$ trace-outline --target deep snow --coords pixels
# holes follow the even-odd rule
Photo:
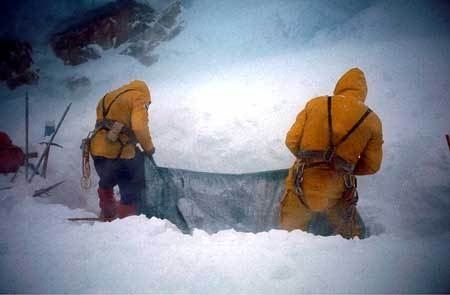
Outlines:
[[[0,130],[6,131],[19,146],[24,142],[24,97],[26,88],[30,94],[31,142],[38,143],[42,138],[45,120],[58,120],[67,104],[73,101],[73,106],[56,139],[65,150],[52,149],[47,179],[35,178],[32,184],[25,184],[23,173],[19,175],[12,189],[0,191],[0,292],[84,292],[211,293],[400,292],[449,292],[450,265],[448,255],[450,215],[450,154],[443,135],[449,132],[450,7],[446,1],[255,1],[220,1],[194,0],[185,2],[186,29],[173,40],[158,47],[159,62],[148,68],[113,50],[104,53],[103,58],[75,67],[66,67],[53,54],[45,41],[52,26],[74,12],[97,5],[97,1],[83,1],[85,6],[63,2],[41,1],[42,5],[23,5],[12,14],[20,16],[12,31],[31,36],[35,50],[35,66],[40,69],[40,85],[10,91],[1,86]],[[143,79],[150,85],[153,99],[150,125],[156,148],[156,162],[163,166],[213,172],[239,173],[288,168],[293,159],[284,145],[284,137],[298,112],[310,97],[332,93],[337,78],[349,68],[359,66],[366,74],[369,90],[367,103],[382,119],[385,137],[383,166],[377,175],[359,178],[360,194],[359,211],[373,234],[367,239],[348,241],[338,237],[320,237],[298,231],[289,233],[279,230],[257,233],[242,233],[230,230],[211,235],[197,229],[192,235],[183,234],[167,221],[140,216],[105,224],[76,224],[66,221],[66,217],[98,214],[95,186],[85,193],[79,188],[80,168],[79,140],[93,127],[96,102],[107,91],[133,79]],[[69,77],[86,75],[94,86],[82,91],[71,92],[64,86]],[[39,199],[31,197],[34,189],[65,180],[50,196]],[[9,185],[10,175],[0,177],[1,187]],[[2,25],[2,31],[11,29]]]

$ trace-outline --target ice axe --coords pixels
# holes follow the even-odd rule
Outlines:
[[[47,149],[46,150],[46,154],[44,155],[44,159],[42,167],[42,170],[40,174],[43,178],[46,178],[46,173],[48,161],[50,148],[49,148]],[[54,146],[58,147],[62,149],[63,147],[61,145],[54,143],[48,143],[44,141],[45,142],[40,142],[40,144],[49,144],[50,146]]]
[[[72,103],[70,103],[66,108],[57,126],[55,131],[52,135],[52,136],[48,142],[46,142],[46,147],[44,151],[39,159],[38,164],[37,162],[36,168],[28,181],[30,183],[37,172],[44,159],[45,155],[48,154],[48,151],[50,147],[53,143],[53,141],[56,135],[70,108]]]

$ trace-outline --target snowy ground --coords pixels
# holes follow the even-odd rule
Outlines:
[[[17,10],[18,15],[29,15],[17,28],[37,18],[34,38],[36,67],[40,68],[40,85],[13,91],[0,87],[0,130],[6,131],[19,146],[24,142],[24,95],[27,88],[30,94],[31,142],[38,143],[42,138],[45,120],[58,120],[69,101],[74,104],[56,140],[65,150],[52,149],[47,179],[35,178],[32,184],[25,184],[23,173],[18,176],[12,189],[0,191],[0,292],[52,293],[57,292],[235,293],[380,292],[450,292],[449,234],[450,216],[450,154],[443,135],[449,132],[450,88],[450,6],[444,1],[268,1],[220,1],[194,0],[185,2],[186,29],[176,38],[159,47],[160,61],[149,68],[113,51],[106,52],[102,58],[76,67],[67,67],[56,59],[45,42],[46,27],[59,18],[41,17],[47,14],[69,15],[74,6],[60,4],[44,9],[34,6]],[[331,93],[338,78],[349,68],[359,66],[366,74],[369,87],[368,104],[382,119],[385,137],[383,166],[378,175],[360,178],[360,211],[372,234],[368,239],[347,241],[338,237],[320,237],[298,231],[288,233],[280,230],[258,233],[241,233],[230,230],[211,235],[201,231],[186,236],[165,220],[133,217],[107,224],[76,224],[66,221],[65,217],[94,215],[98,212],[95,187],[85,193],[79,188],[80,168],[79,140],[93,127],[96,102],[107,91],[133,79],[143,79],[150,85],[153,98],[150,126],[157,150],[156,161],[163,166],[205,171],[238,173],[287,168],[293,160],[284,144],[284,136],[308,98]],[[93,86],[83,91],[70,92],[65,86],[67,79],[78,74],[90,78]],[[34,190],[61,180],[66,180],[48,198],[31,198]],[[0,187],[9,186],[10,176],[0,176]]]

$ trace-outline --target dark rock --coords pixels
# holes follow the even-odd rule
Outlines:
[[[76,92],[76,91],[88,88],[91,86],[91,82],[88,78],[84,76],[80,77],[75,76],[70,78],[69,78],[66,83],[66,87],[72,92]]]
[[[136,57],[140,62],[146,66],[149,66],[155,63],[159,60],[159,56],[157,55],[144,55]]]
[[[9,79],[6,81],[8,88],[12,90],[24,84],[30,85],[34,85],[38,83],[39,77],[37,73],[33,71],[28,71],[22,74],[21,74]]]
[[[32,57],[32,46],[27,42],[11,39],[0,39],[0,80],[5,82],[10,89],[14,89],[19,86],[25,84],[36,84],[39,78],[38,74],[34,71],[30,69],[33,62]]]
[[[158,21],[160,25],[168,30],[171,30],[171,28],[175,28],[177,26],[178,18],[178,17],[181,13],[181,6],[179,2],[178,1],[178,5],[175,3],[168,7],[161,15]]]
[[[147,53],[150,51],[146,44],[141,42],[137,42],[129,45],[126,50],[124,50],[121,54],[132,56],[135,58],[143,64],[147,66],[149,66],[155,63],[159,60],[159,56],[158,55],[154,55]]]
[[[51,40],[51,45],[56,55],[69,65],[76,65],[101,57],[101,51],[122,46],[121,54],[133,56],[145,65],[149,65],[157,61],[158,57],[150,53],[162,41],[168,40],[178,34],[184,28],[181,19],[181,4],[179,0],[175,0],[169,3],[163,11],[157,11],[148,5],[142,4],[132,0],[124,0],[115,2],[93,10],[81,19],[76,21],[63,31],[55,34]]]
[[[180,33],[184,25],[181,19],[181,6],[180,1],[175,1],[167,6],[165,10],[160,13],[156,19],[153,25],[139,33],[135,37],[131,38],[129,44],[126,49],[121,52],[121,54],[129,55],[134,57],[146,66],[148,66],[154,63],[158,60],[158,56],[151,54],[152,50],[156,47],[163,41],[168,41]]]

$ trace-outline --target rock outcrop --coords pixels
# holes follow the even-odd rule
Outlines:
[[[33,63],[32,54],[32,47],[28,42],[11,39],[0,39],[0,80],[5,82],[9,89],[14,89],[23,84],[28,84],[28,85],[37,83],[39,77],[37,73],[31,69]]]
[[[84,96],[85,95],[90,91],[92,84],[89,78],[85,76],[73,76],[65,80],[65,85],[72,95],[80,96]]]
[[[121,0],[93,10],[81,19],[77,19],[66,29],[53,35],[51,43],[54,53],[68,65],[78,65],[86,62],[91,59],[100,58],[103,50],[118,48],[121,54],[132,56],[145,65],[149,66],[158,60],[158,56],[152,54],[152,50],[162,42],[170,39],[177,35],[183,28],[183,22],[181,16],[182,9],[180,0],[166,1],[165,5],[157,10],[148,4],[144,4],[133,0]]]

